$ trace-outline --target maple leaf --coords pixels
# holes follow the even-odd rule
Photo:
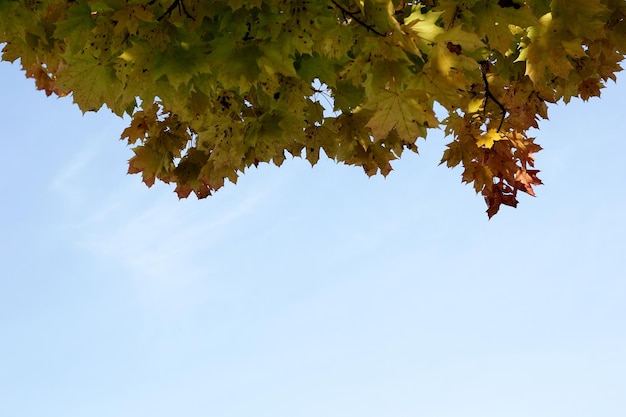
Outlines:
[[[392,91],[384,90],[375,97],[375,101],[367,106],[375,112],[367,124],[372,131],[373,136],[376,141],[387,137],[392,128],[396,130],[401,138],[408,142],[413,142],[419,137],[425,137],[427,127],[439,125],[431,107],[424,106],[425,97],[418,92],[406,90],[400,93],[396,93]]]
[[[532,196],[536,196],[532,187],[535,185],[539,185],[543,184],[541,180],[537,177],[539,170],[535,170],[519,169],[515,175],[515,187],[523,191]]]
[[[202,151],[196,149],[192,149],[183,157],[178,165],[173,171],[172,176],[176,178],[177,185],[175,191],[179,198],[185,198],[189,196],[192,191],[200,199],[205,198],[211,195],[213,189],[208,183],[206,179],[201,176],[202,169],[208,161],[209,155]]]
[[[67,67],[59,72],[56,76],[55,87],[65,94],[71,92],[74,101],[83,112],[99,110],[105,104],[111,109],[116,109],[123,86],[117,77],[113,65],[101,62],[97,59],[89,56],[73,56],[65,58]]]
[[[602,86],[601,82],[597,79],[591,78],[587,78],[580,84],[578,88],[580,93],[580,97],[585,101],[592,97],[600,96],[600,90]]]
[[[111,19],[116,22],[114,31],[123,35],[129,34],[136,34],[139,28],[140,22],[152,22],[156,19],[151,11],[143,4],[133,4],[119,10],[112,14]]]
[[[476,145],[479,147],[484,147],[488,149],[492,148],[495,142],[504,139],[500,133],[495,129],[489,129],[489,131],[479,137],[476,141]]]
[[[519,29],[537,25],[537,18],[530,7],[507,0],[496,3],[492,2],[481,2],[477,5],[477,9],[474,14],[474,23],[476,27],[480,32],[485,34],[485,39],[490,48],[502,52],[504,56],[513,53],[523,38],[523,32]]]
[[[166,175],[173,167],[172,163],[173,157],[171,153],[167,152],[160,152],[152,147],[144,146],[138,146],[132,150],[135,154],[129,161],[129,165],[128,174],[142,173],[143,181],[149,188],[153,185],[156,177],[167,182]]]
[[[35,80],[36,87],[40,90],[46,91],[45,92],[48,97],[53,93],[61,97],[65,96],[67,94],[61,92],[56,89],[55,85],[55,81],[41,64],[34,63],[26,72],[26,76]]]

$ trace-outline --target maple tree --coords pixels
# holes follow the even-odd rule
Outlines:
[[[250,167],[266,161],[280,166],[288,154],[316,163],[322,153],[335,161],[361,166],[368,175],[391,172],[391,162],[407,150],[417,152],[416,141],[433,128],[442,128],[451,139],[440,161],[450,167],[463,166],[462,179],[485,197],[490,218],[503,205],[516,206],[518,190],[533,195],[533,186],[541,184],[534,166],[534,154],[542,148],[526,132],[547,116],[547,104],[579,97],[585,100],[598,95],[606,80],[614,79],[626,47],[626,2],[622,0],[299,0],[71,0],[0,0],[0,40],[3,60],[20,62],[25,71],[46,94],[70,95],[82,111],[96,111],[104,105],[118,115],[133,118],[121,137],[133,146],[134,155],[129,162],[129,173],[140,173],[148,187],[158,180],[175,184],[178,197],[206,197]]]

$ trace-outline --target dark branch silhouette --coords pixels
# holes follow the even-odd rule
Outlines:
[[[370,25],[361,20],[357,16],[358,12],[352,12],[348,10],[339,4],[334,0],[330,0],[343,14],[348,16],[356,22],[367,29],[369,31],[379,36],[384,37],[387,35],[377,30],[374,25]]]
[[[487,78],[485,69],[488,65],[488,63],[484,61],[480,63],[481,73],[485,88],[485,99],[483,105],[483,111],[486,111],[486,107],[489,99],[491,99],[500,109],[502,113],[502,116],[498,127],[497,132],[500,132],[507,113],[507,111],[504,106],[491,92],[489,88],[489,83]]]

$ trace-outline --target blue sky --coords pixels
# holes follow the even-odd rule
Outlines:
[[[105,111],[84,115],[67,99],[46,98],[15,66],[0,63],[3,176],[0,191],[0,415],[10,417],[124,417],[129,416],[310,417],[555,417],[622,416],[626,406],[626,275],[624,271],[626,192],[623,80],[606,88],[603,98],[552,108],[537,137],[545,149],[536,156],[543,182],[535,198],[523,196],[517,209],[504,208],[488,221],[482,199],[460,181],[460,172],[437,165],[447,140],[436,130],[420,147],[420,156],[407,154],[388,177],[367,178],[360,169],[322,160],[314,169],[303,159],[288,160],[282,167],[260,166],[205,200],[178,200],[171,187],[160,183],[148,190],[137,175],[125,175],[131,152],[118,138],[126,123]]]

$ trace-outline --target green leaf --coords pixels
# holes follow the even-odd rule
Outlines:
[[[113,65],[109,63],[103,63],[92,56],[85,54],[66,57],[67,67],[57,74],[56,86],[60,91],[71,92],[74,101],[83,112],[99,110],[105,104],[118,115],[125,110],[117,105],[123,86],[117,77]]]
[[[403,140],[413,143],[418,137],[425,137],[426,133],[426,129],[430,126],[437,126],[438,122],[431,107],[423,104],[428,101],[424,96],[414,91],[404,91],[400,93],[396,93],[388,90],[383,90],[377,95],[372,103],[368,107],[374,110],[374,114],[366,125],[371,128],[374,139],[379,140],[386,138],[392,129],[395,129]]]

